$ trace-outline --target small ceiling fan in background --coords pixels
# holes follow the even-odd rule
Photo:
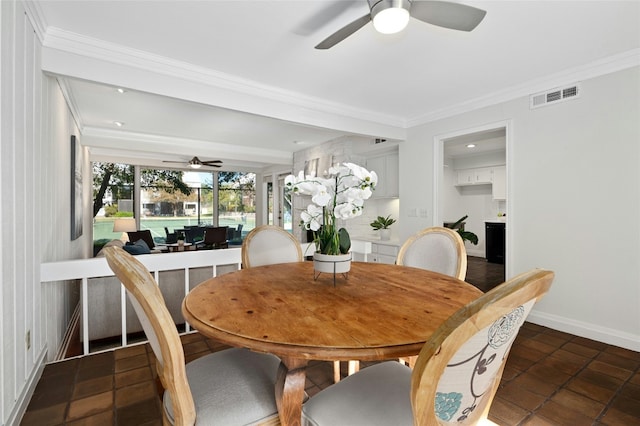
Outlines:
[[[179,163],[184,164],[191,168],[195,169],[199,169],[203,166],[217,167],[221,167],[222,161],[220,160],[214,160],[204,161],[200,160],[196,155],[192,159],[187,162],[183,161],[170,161],[166,160],[162,162],[169,163]]]
[[[454,30],[469,31],[473,30],[484,18],[486,11],[466,5],[444,1],[414,0],[368,0],[370,13],[359,18],[340,29],[315,46],[316,49],[328,49],[345,39],[372,21],[377,31],[384,34],[392,34],[402,31],[408,23],[411,17],[430,24]]]

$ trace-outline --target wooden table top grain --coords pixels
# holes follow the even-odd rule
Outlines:
[[[438,273],[410,267],[373,263],[353,262],[347,278],[341,275],[336,278],[336,286],[332,274],[321,274],[315,281],[312,261],[270,265],[245,269],[210,279],[200,284],[189,293],[183,302],[182,311],[190,325],[208,337],[230,345],[275,354],[283,360],[281,376],[276,391],[282,424],[299,424],[302,399],[304,392],[304,371],[308,360],[380,360],[417,355],[427,339],[449,316],[482,294],[480,290],[465,282]],[[294,376],[294,369],[298,375],[302,372],[302,381]]]
[[[311,359],[338,360],[371,360],[414,355],[439,325],[454,312],[479,296],[481,292],[469,284],[444,275],[420,269],[373,263],[354,262],[347,279],[339,274],[334,288],[332,274],[322,274],[314,281],[312,261],[271,265],[246,269],[208,280],[193,289],[185,299],[183,313],[190,324],[207,336],[234,346],[241,346],[282,355],[302,356]]]

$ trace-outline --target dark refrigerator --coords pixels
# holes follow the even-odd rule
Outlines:
[[[493,222],[485,222],[486,255],[487,261],[493,263],[504,264],[505,260],[505,223]]]

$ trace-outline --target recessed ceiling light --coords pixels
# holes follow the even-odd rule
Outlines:
[[[125,123],[123,122],[118,121],[114,121],[114,123],[117,127],[121,127],[124,126]]]
[[[122,88],[118,88],[116,89],[118,93],[123,94],[127,91],[126,90]]]
[[[297,145],[303,145],[307,143],[308,142],[302,141],[296,141],[298,140],[292,142]]]
[[[476,146],[476,145],[472,143],[465,146],[468,148],[475,148]]]

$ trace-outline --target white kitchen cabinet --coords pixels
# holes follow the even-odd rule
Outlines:
[[[470,185],[474,183],[475,179],[474,174],[474,170],[472,169],[467,169],[463,170],[459,170],[457,173],[457,185]]]
[[[493,200],[506,200],[506,166],[493,167],[492,195]]]
[[[378,182],[373,193],[373,198],[394,198],[399,196],[399,157],[397,152],[394,152],[367,158],[367,169],[371,171],[375,171],[378,177]]]
[[[469,185],[488,184],[492,183],[493,168],[489,167],[484,167],[482,168],[466,169],[458,170],[457,175],[457,185],[460,186]]]
[[[493,181],[492,176],[493,178],[493,168],[477,168],[475,174],[476,180],[475,184],[488,183],[492,183]]]
[[[371,248],[372,252],[370,256],[371,262],[389,264],[395,264],[397,256],[399,250],[399,246],[395,245],[372,243]]]

